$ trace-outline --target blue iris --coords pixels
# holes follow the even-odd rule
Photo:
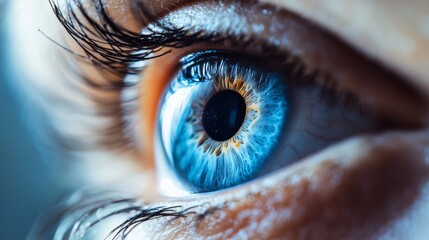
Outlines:
[[[274,150],[280,138],[287,115],[288,103],[285,84],[279,74],[262,67],[251,60],[228,52],[211,50],[192,54],[182,59],[182,67],[175,79],[171,82],[164,99],[161,108],[159,122],[161,144],[170,167],[192,191],[201,192],[214,191],[234,186],[253,179],[261,170]]]

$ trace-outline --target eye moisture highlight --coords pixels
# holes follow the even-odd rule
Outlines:
[[[169,164],[190,189],[199,192],[205,192],[218,190],[234,186],[252,179],[258,174],[277,145],[286,119],[288,103],[285,85],[279,75],[264,68],[243,56],[223,51],[206,51],[188,55],[182,61],[182,68],[175,79],[170,84],[161,107],[159,122],[163,149]]]

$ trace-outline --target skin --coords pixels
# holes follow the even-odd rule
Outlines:
[[[176,198],[166,197],[156,184],[156,170],[152,139],[158,101],[173,71],[173,65],[180,56],[206,46],[197,46],[174,52],[172,56],[149,61],[141,85],[142,96],[139,103],[142,125],[138,135],[143,146],[132,154],[124,155],[114,152],[105,151],[100,153],[104,157],[102,162],[92,155],[82,155],[76,169],[82,172],[82,182],[105,187],[136,174],[142,175],[147,179],[138,190],[143,199],[162,205],[180,205],[184,208],[196,206],[197,214],[171,221],[164,219],[149,222],[142,228],[160,238],[190,238],[311,239],[425,239],[429,234],[425,226],[429,220],[428,189],[429,165],[429,143],[427,125],[429,86],[429,21],[425,11],[429,6],[427,1],[421,0],[391,2],[386,0],[368,1],[348,1],[332,0],[323,2],[314,0],[263,0],[263,2],[286,9],[328,30],[351,46],[338,47],[337,40],[322,42],[327,38],[325,33],[320,33],[319,53],[331,59],[323,68],[337,70],[348,76],[341,84],[352,91],[367,93],[369,103],[376,105],[402,122],[413,118],[412,125],[418,123],[418,128],[407,130],[402,129],[375,134],[353,136],[321,150],[279,171],[256,180],[222,192],[194,195]],[[17,15],[16,23],[29,31],[22,33],[12,30],[11,37],[21,44],[14,61],[30,76],[28,81],[20,85],[24,90],[36,85],[36,92],[47,92],[60,91],[72,101],[78,101],[66,85],[57,79],[63,79],[65,72],[47,68],[52,62],[52,56],[39,53],[52,52],[58,53],[55,46],[34,29],[40,28],[48,35],[78,53],[82,51],[66,34],[45,2],[40,12],[21,9],[28,14]],[[121,19],[128,13],[120,12],[113,1],[110,12],[131,29],[137,30],[141,27],[131,19]],[[48,103],[41,100],[39,105],[52,115],[52,119],[62,119],[63,113],[50,108]],[[83,72],[102,79],[92,65],[80,65]],[[313,42],[297,38],[291,45],[307,49]],[[309,53],[305,58],[310,66],[318,66],[317,55]],[[162,15],[169,14],[154,0],[151,8]],[[365,88],[365,84],[359,84],[362,78],[367,82],[375,78],[380,85]],[[405,81],[412,89],[407,90],[397,86],[396,81]],[[84,118],[75,114],[73,120],[64,119],[63,126]],[[174,1],[178,10],[187,1]],[[374,70],[373,64],[384,66],[387,70]],[[95,172],[93,166],[104,165],[102,170]],[[31,25],[24,19],[24,15],[34,20]],[[85,133],[85,129],[78,129],[75,136]],[[359,51],[369,58],[360,62],[361,57]],[[98,119],[85,119],[96,124]],[[35,39],[31,44],[24,39]],[[84,159],[92,159],[91,163],[86,163]],[[24,60],[18,56],[29,56]],[[421,96],[417,101],[414,95]],[[117,157],[124,161],[118,163]]]
[[[429,6],[427,2],[416,0],[406,2],[381,0],[373,1],[328,1],[322,2],[314,0],[296,1],[278,0],[280,1],[268,1],[288,8],[311,19],[334,32],[359,49],[371,57],[375,58],[396,71],[409,77],[411,81],[420,86],[428,88],[428,70],[425,66],[428,61],[429,55],[429,50],[428,43],[429,39],[428,24],[426,10]]]

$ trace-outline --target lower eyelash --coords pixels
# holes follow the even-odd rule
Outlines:
[[[199,206],[184,208],[180,206],[153,206],[144,204],[136,198],[122,198],[114,197],[116,194],[98,191],[79,191],[67,198],[63,203],[47,213],[39,219],[32,231],[27,238],[32,239],[52,239],[56,240],[67,239],[80,239],[97,226],[113,217],[128,213],[128,218],[124,221],[112,229],[107,229],[105,238],[112,237],[113,240],[124,239],[139,225],[149,221],[163,218],[174,219],[187,217],[191,215],[196,215],[198,219],[204,217],[204,214],[197,214],[193,209]]]

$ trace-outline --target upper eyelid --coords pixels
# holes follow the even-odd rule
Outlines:
[[[380,107],[388,107],[381,110],[396,117],[403,115],[416,117],[416,119],[404,124],[425,124],[426,118],[425,113],[427,108],[428,100],[423,93],[406,79],[390,71],[379,63],[367,57],[335,36],[311,23],[286,11],[287,12],[280,12],[288,17],[276,21],[282,23],[293,29],[297,26],[306,30],[299,29],[295,31],[300,35],[304,36],[292,43],[286,48],[291,52],[287,52],[293,57],[298,57],[311,71],[315,70],[327,75],[337,75],[331,77],[340,85],[346,86],[347,89],[354,90],[355,95],[366,98],[370,97],[385,101]],[[300,53],[304,49],[310,49],[309,57]],[[315,63],[307,62],[317,55],[320,59]],[[380,96],[380,86],[383,86],[384,93],[386,97]],[[293,42],[295,32],[292,30],[292,38],[287,39],[287,41]],[[356,78],[354,75],[359,75],[361,79]],[[254,18],[252,14],[246,13]],[[289,29],[282,29],[288,32]],[[317,43],[322,41],[322,45]],[[365,95],[360,94],[365,91]],[[293,51],[298,48],[297,52]],[[301,45],[303,41],[305,45]]]
[[[125,9],[128,7],[131,9],[134,5],[138,5],[139,9],[145,10],[154,10],[159,11],[151,15],[148,11],[144,12],[139,10],[140,19],[145,19],[138,25],[143,26],[147,25],[148,19],[156,20],[157,16],[161,16],[165,15],[170,11],[175,10],[181,7],[189,5],[188,1],[179,1],[174,4],[168,1],[164,3],[163,7],[161,7],[155,2],[148,1],[144,3],[151,3],[146,5],[143,4],[144,1],[126,1],[122,4],[131,6],[121,6],[120,10],[121,9]],[[313,17],[307,13],[311,13],[311,8],[308,8],[307,10],[298,4],[297,5],[291,4],[291,9],[293,9],[300,13],[303,13],[304,16],[308,16],[311,20]],[[92,11],[95,9],[88,9],[89,16],[94,16]],[[266,2],[270,3],[273,1],[265,1],[261,0],[260,3],[254,5],[260,5]],[[315,18],[316,21],[320,22],[318,16],[318,14]],[[336,32],[336,27],[329,28],[335,32]],[[279,4],[275,9],[282,9],[279,7],[283,4]],[[55,0],[50,0],[51,4],[55,4]],[[225,1],[230,3],[230,2],[234,3],[236,1]],[[110,2],[106,1],[106,5],[110,4]],[[71,11],[72,9],[71,7],[66,11]],[[289,3],[285,3],[286,6],[289,6]],[[252,2],[256,3],[259,1],[254,1]],[[339,29],[340,34],[342,29]],[[162,8],[166,6],[169,8]],[[200,1],[194,1],[198,3]],[[125,12],[131,12],[126,10]],[[339,13],[340,16],[343,13]],[[78,0],[74,2],[79,2]],[[103,9],[102,7],[98,9]],[[139,17],[134,17],[137,19]]]
[[[139,61],[149,60],[155,57],[160,56],[168,52],[162,52],[162,48],[169,47],[176,48],[190,45],[194,43],[192,39],[201,34],[201,30],[195,29],[195,25],[190,29],[183,29],[180,25],[176,27],[172,27],[169,25],[175,21],[182,21],[186,18],[191,17],[189,13],[174,15],[160,24],[155,23],[155,25],[149,28],[156,31],[149,31],[142,33],[134,33],[127,30],[124,26],[115,23],[114,19],[104,10],[103,6],[96,8],[99,9],[97,17],[91,17],[91,12],[82,5],[78,5],[79,10],[77,14],[70,5],[66,12],[59,8],[53,0],[49,0],[56,14],[68,32],[78,43],[84,50],[90,60],[99,67],[106,65],[107,69],[123,73],[120,66],[118,70],[107,63],[127,64]],[[209,36],[204,39],[198,38],[199,41],[204,41],[215,42],[220,41],[215,34],[228,34],[232,37],[236,37],[238,42],[247,40],[244,33],[237,33],[237,31],[231,33],[220,31],[220,32],[208,34]],[[264,42],[271,47],[278,44],[272,42],[268,39],[262,38],[260,43]],[[143,8],[140,13],[148,18],[153,17]],[[310,26],[311,32],[319,30],[313,26]],[[85,20],[80,20],[79,15],[83,15]],[[295,49],[291,47],[288,50],[292,51]],[[257,33],[250,33],[247,35],[254,35]],[[115,56],[115,58],[108,58],[111,56]],[[295,52],[290,55],[297,55]],[[298,21],[299,26],[302,22]],[[200,17],[201,13],[196,15]],[[181,15],[183,19],[179,19]],[[73,26],[77,23],[78,26]]]
[[[286,52],[292,57],[298,57],[307,67],[310,72],[317,71],[330,78],[342,88],[351,90],[354,95],[364,99],[368,105],[372,105],[375,112],[379,111],[386,117],[393,119],[399,124],[406,126],[419,126],[426,121],[425,112],[427,105],[427,100],[422,93],[413,86],[409,84],[407,80],[391,72],[384,67],[363,55],[339,39],[298,17],[294,16],[289,13],[284,13],[288,15],[281,23],[291,26],[292,30],[284,29],[291,32],[292,39],[287,39],[289,46],[284,48],[292,52]],[[254,46],[263,42],[267,43],[265,36],[270,34],[265,34],[263,37],[256,35],[258,41],[254,41]],[[193,13],[192,18],[197,18],[198,13],[204,17],[212,16],[202,11]],[[308,55],[302,54],[303,49],[310,51]],[[297,26],[302,26],[305,30],[300,29],[294,30]],[[294,36],[295,30],[301,37]],[[182,18],[187,19],[190,17],[185,14]],[[320,59],[313,62],[315,56]],[[249,14],[253,19],[256,14]],[[178,19],[175,15],[170,19]],[[277,46],[271,46],[275,51]],[[234,49],[238,45],[232,45]],[[246,51],[249,53],[258,51]],[[413,116],[406,118],[403,116]]]
[[[130,73],[138,73],[141,69],[125,66],[124,63],[127,64],[150,59],[155,56],[164,54],[169,52],[162,51],[166,45],[174,48],[188,46],[195,42],[196,36],[200,35],[201,29],[192,29],[194,36],[189,36],[189,29],[171,28],[169,26],[157,25],[153,26],[153,32],[147,35],[139,33],[132,33],[118,25],[114,24],[110,19],[104,19],[112,22],[104,30],[107,32],[100,32],[98,37],[113,47],[100,47],[99,39],[86,35],[86,33],[79,32],[78,29],[68,29],[70,33],[74,34],[74,38],[81,43],[87,53],[96,66],[102,67],[109,72],[118,75],[124,75]],[[292,46],[304,38],[304,43],[297,43],[306,46],[309,51],[316,52],[319,57],[322,56],[324,51],[325,55],[331,55],[335,57],[327,57],[331,60],[317,60],[312,64],[305,60],[315,61],[313,56],[301,58],[310,69],[318,69],[314,67],[315,63],[321,64],[329,69],[320,69],[328,75],[335,73],[335,63],[329,63],[336,57],[334,53],[327,52],[326,48],[323,44],[330,41],[326,41],[326,34],[315,26],[307,23],[303,20],[298,18],[298,20],[289,20],[289,26],[292,29],[285,29],[292,38],[286,40],[296,41]],[[384,78],[400,78],[386,71],[374,71],[367,66],[375,64],[367,63],[363,69],[374,76],[378,75]],[[291,55],[298,54],[302,54],[302,48],[289,46],[289,50],[294,51]],[[293,29],[297,27],[294,23],[301,24],[307,28],[307,33],[302,34],[299,29]],[[209,42],[216,42],[218,36],[209,34],[205,40]],[[338,70],[342,71],[340,76],[345,74],[344,68],[350,68],[353,64],[349,64],[344,67],[339,67]],[[179,21],[176,14],[166,22],[174,20]],[[237,35],[237,41],[244,40],[243,35]],[[305,37],[309,38],[311,36],[316,37],[317,41],[314,38],[309,41],[305,41]],[[340,44],[342,50],[349,49],[344,44]],[[101,18],[110,17],[105,15],[105,12],[101,12]],[[352,53],[359,57],[360,54],[354,51],[349,51]],[[320,44],[316,48],[308,46],[317,44],[316,43]],[[67,24],[66,18],[62,18],[63,24]],[[341,64],[341,55],[336,61]],[[99,30],[103,25],[94,26]],[[301,34],[301,38],[295,39],[293,38]],[[57,11],[57,15],[61,16],[62,12]],[[118,54],[114,58],[111,57],[111,54]],[[415,101],[415,98],[412,103],[420,102],[420,100]],[[79,11],[86,11],[82,7]],[[78,24],[85,24],[81,20]],[[295,36],[293,31],[299,32]],[[263,9],[258,4],[259,10]],[[354,71],[348,71],[349,75]],[[412,106],[416,106],[416,104],[408,104]],[[386,85],[393,85],[390,82]],[[368,62],[364,57],[364,62]],[[185,13],[182,18],[187,16]],[[75,17],[78,15],[70,15]],[[134,45],[129,43],[137,43]],[[84,15],[89,15],[84,12]],[[119,33],[113,31],[118,31],[119,28]],[[345,59],[351,59],[350,57]],[[79,19],[74,20],[79,21]]]

